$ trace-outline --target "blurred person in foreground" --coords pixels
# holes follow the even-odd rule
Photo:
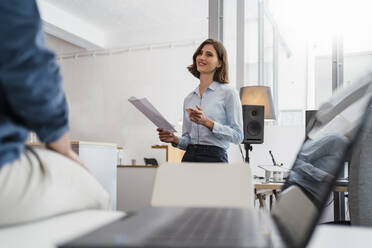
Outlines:
[[[0,227],[28,222],[63,213],[85,209],[110,209],[111,204],[108,195],[102,187],[88,171],[76,154],[72,151],[68,134],[68,111],[65,97],[61,84],[61,79],[58,66],[55,62],[55,55],[45,48],[41,19],[35,0],[1,0],[0,5],[0,32],[2,36],[0,40]],[[24,145],[30,131],[35,132],[40,140],[46,144],[45,148],[35,148]]]

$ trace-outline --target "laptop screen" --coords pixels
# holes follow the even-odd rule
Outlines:
[[[308,242],[322,211],[328,199],[337,178],[344,167],[345,156],[358,140],[365,129],[372,126],[372,120],[370,100],[372,82],[369,78],[363,82],[360,82],[352,88],[335,95],[329,102],[322,106],[308,125],[312,125],[307,130],[307,136],[298,153],[288,178],[283,187],[281,196],[273,210],[272,214],[279,227],[286,241],[295,247],[303,247]],[[365,89],[363,91],[359,90],[361,88]],[[348,104],[344,104],[347,99]],[[339,107],[343,104],[343,108]]]

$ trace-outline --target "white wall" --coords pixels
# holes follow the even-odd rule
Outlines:
[[[301,145],[305,135],[305,131],[303,126],[266,126],[264,136],[264,144],[253,145],[253,150],[250,154],[251,164],[254,165],[253,170],[254,174],[264,176],[263,170],[256,167],[256,165],[271,165],[272,163],[271,157],[269,154],[269,150],[271,150],[277,163],[282,163],[286,167],[290,168],[294,161],[296,155]]]
[[[160,50],[133,52],[117,55],[90,57],[64,60],[60,60],[61,70],[64,80],[64,86],[70,107],[71,139],[113,142],[124,146],[124,163],[128,163],[132,159],[136,159],[139,163],[143,163],[143,157],[157,157],[160,161],[165,159],[165,152],[153,151],[150,146],[159,143],[155,126],[149,121],[126,100],[131,96],[142,97],[147,97],[154,106],[159,109],[170,122],[176,125],[182,118],[182,110],[183,98],[196,87],[198,82],[185,68],[192,62],[191,57],[194,51],[195,47],[175,48]]]

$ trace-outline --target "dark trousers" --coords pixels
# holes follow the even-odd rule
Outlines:
[[[223,162],[227,163],[228,161],[228,157],[225,149],[222,148],[217,146],[203,145],[188,145],[185,153],[182,159],[182,162]]]

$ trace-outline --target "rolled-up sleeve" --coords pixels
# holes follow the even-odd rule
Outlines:
[[[55,62],[55,57],[53,53],[45,48],[41,19],[37,7],[36,2],[32,0],[2,0],[0,3],[1,14],[0,19],[0,32],[2,35],[0,42],[0,85],[4,90],[6,99],[9,104],[14,121],[36,132],[41,141],[49,143],[56,140],[68,130],[68,110],[65,97],[61,84],[61,79],[58,66]]]
[[[242,108],[239,96],[235,90],[231,90],[231,94],[226,97],[226,116],[227,124],[222,124],[215,121],[212,132],[217,138],[225,140],[236,144],[240,144],[243,140],[244,136],[243,135],[243,127],[242,112]]]
[[[306,178],[310,180],[315,180],[319,182],[323,181],[326,176],[330,174],[318,168],[317,168],[311,164],[303,161],[301,160],[297,160],[294,167],[296,168],[292,169]]]

